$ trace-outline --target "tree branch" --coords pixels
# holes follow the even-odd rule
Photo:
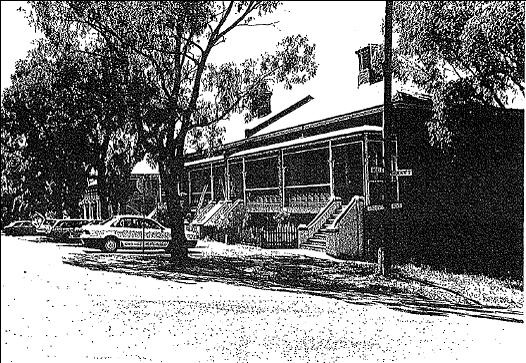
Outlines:
[[[247,6],[246,10],[230,25],[224,30],[219,33],[217,39],[223,38],[229,32],[237,26],[238,26],[240,22],[244,19],[256,8],[257,2],[253,1],[251,1]],[[225,21],[222,21],[216,29],[220,29],[224,24]],[[230,12],[231,11],[227,11],[227,17]],[[222,19],[226,20],[226,17]],[[233,2],[231,2],[232,6]]]
[[[277,24],[281,21],[275,21],[273,22],[266,23],[248,24],[240,24],[237,26],[246,26],[250,27],[263,26],[272,26]]]

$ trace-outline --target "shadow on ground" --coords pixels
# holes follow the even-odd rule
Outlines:
[[[274,255],[268,254],[241,256],[208,255],[196,249],[187,262],[183,264],[175,264],[170,262],[168,254],[151,253],[142,255],[135,253],[120,253],[110,254],[89,252],[71,254],[64,258],[64,263],[96,270],[124,273],[189,284],[201,282],[219,282],[254,288],[307,294],[336,299],[354,304],[365,305],[381,304],[398,311],[421,315],[444,316],[452,315],[485,318],[511,322],[523,322],[523,316],[521,312],[503,308],[484,306],[453,291],[400,275],[387,279],[374,275],[374,265],[349,262],[338,262],[298,255]]]

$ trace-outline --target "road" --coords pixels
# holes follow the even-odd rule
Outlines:
[[[2,362],[263,362],[357,362],[366,361],[451,362],[509,362],[522,361],[525,324],[484,318],[454,315],[441,316],[412,314],[393,310],[382,304],[361,305],[324,297],[279,291],[264,290],[216,282],[166,281],[145,277],[90,270],[61,263],[62,257],[72,251],[79,252],[79,248],[27,241],[21,238],[1,236],[1,296]]]

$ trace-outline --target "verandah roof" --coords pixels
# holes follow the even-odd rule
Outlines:
[[[328,140],[365,132],[381,132],[382,128],[378,126],[363,125],[365,126],[354,127],[306,137],[265,146],[244,150],[233,154],[229,157],[233,158],[245,156],[262,153],[269,151],[300,145],[313,143],[319,141]]]

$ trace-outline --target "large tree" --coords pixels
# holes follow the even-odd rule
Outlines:
[[[15,72],[12,76],[12,85],[2,93],[2,147],[9,156],[2,168],[2,176],[5,182],[2,186],[2,195],[14,195],[13,202],[31,206],[34,211],[51,212],[61,217],[64,211],[71,216],[76,216],[79,212],[78,203],[86,186],[87,172],[84,157],[88,150],[83,126],[77,117],[79,104],[76,100],[75,83],[79,70],[69,61],[64,62],[47,57],[44,44],[31,51],[27,58],[17,63]],[[10,189],[9,185],[17,186]]]
[[[510,97],[518,96],[524,98],[525,87],[524,80],[524,49],[525,23],[524,2],[516,1],[491,1],[487,2],[467,1],[397,1],[394,7],[394,31],[400,35],[395,53],[396,75],[403,81],[411,81],[433,97],[435,118],[428,125],[432,142],[442,147],[450,145],[454,139],[456,130],[455,117],[450,117],[454,105],[471,105],[505,107],[510,103]]]
[[[60,217],[64,210],[71,216],[79,215],[79,202],[84,193],[88,176],[91,170],[95,170],[103,218],[107,216],[110,201],[116,211],[123,198],[118,191],[126,189],[131,168],[145,153],[138,147],[137,124],[144,101],[149,99],[149,89],[139,76],[129,81],[129,71],[126,64],[114,62],[115,58],[107,55],[108,50],[100,48],[101,57],[94,58],[83,53],[65,52],[42,40],[28,55],[26,59],[19,62],[12,78],[12,85],[4,92],[2,102],[2,113],[4,129],[3,147],[9,155],[3,171],[3,195],[13,195],[13,206],[21,201],[42,212],[53,211]]]
[[[225,42],[233,31],[243,27],[257,25],[257,19],[273,12],[281,3],[270,1],[188,2],[150,2],[32,2],[34,11],[32,18],[35,25],[57,46],[67,46],[74,50],[93,53],[98,44],[103,44],[128,62],[131,73],[143,72],[157,92],[152,106],[144,116],[144,129],[147,135],[146,149],[158,164],[166,197],[169,225],[172,232],[172,239],[169,247],[173,259],[186,258],[183,212],[180,202],[179,185],[185,181],[184,165],[185,141],[190,130],[216,123],[229,117],[232,112],[239,112],[250,107],[250,94],[263,84],[282,83],[289,89],[294,84],[304,83],[315,74],[317,66],[314,60],[314,46],[303,36],[289,36],[283,39],[272,54],[265,53],[256,59],[250,59],[239,65],[232,63],[217,65],[211,64],[210,58],[215,48]]]

